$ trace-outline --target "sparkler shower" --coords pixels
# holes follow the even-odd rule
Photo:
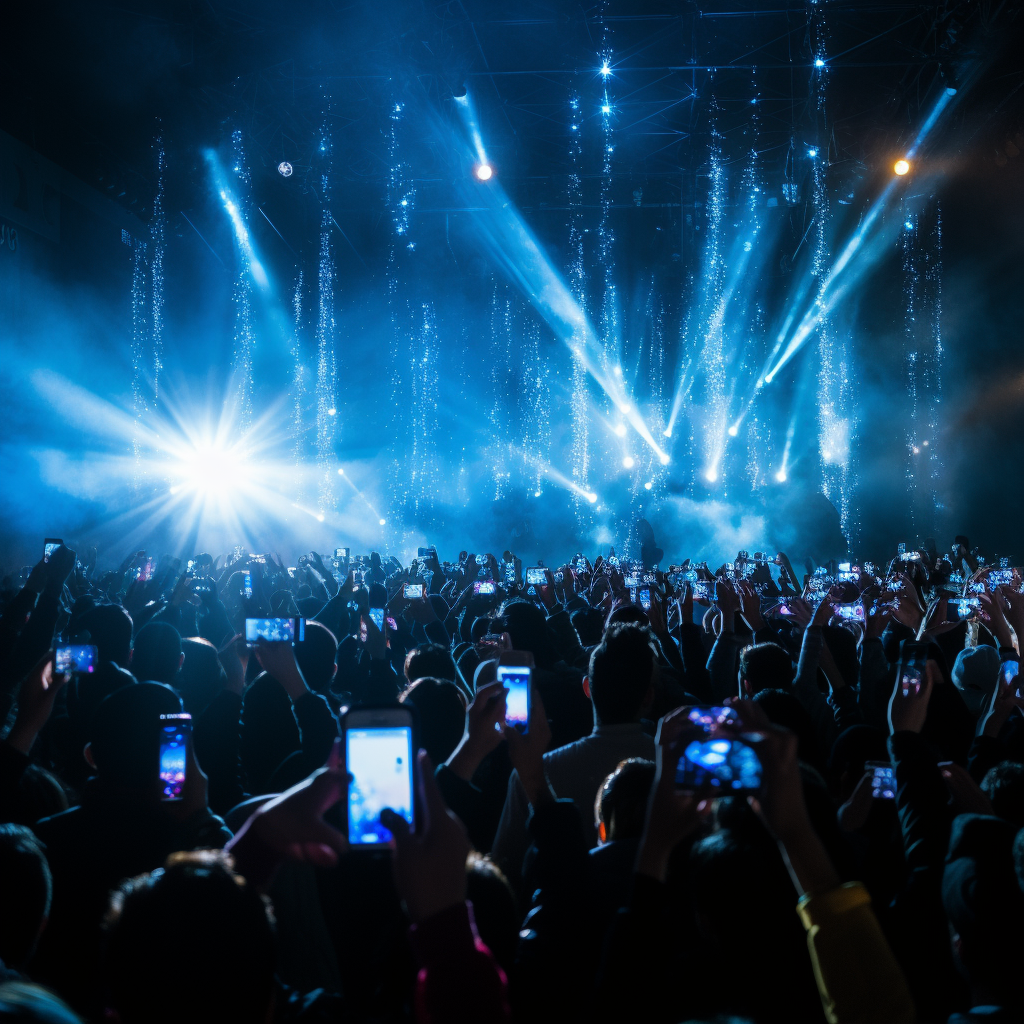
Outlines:
[[[100,547],[250,543],[265,551],[283,526],[318,551],[342,543],[406,557],[425,541],[568,554],[585,545],[626,547],[639,517],[693,558],[726,558],[736,541],[770,551],[790,543],[798,519],[814,559],[952,530],[1000,492],[971,481],[972,455],[1021,412],[1000,383],[1021,373],[1001,308],[1019,293],[1019,229],[997,212],[1021,193],[1019,73],[1008,86],[999,70],[1013,65],[997,24],[957,4],[885,9],[834,0],[784,6],[602,3],[590,9],[474,3],[431,13],[401,2],[387,15],[367,5],[240,13],[260,23],[259,43],[217,21],[157,26],[132,13],[110,40],[86,29],[97,48],[141,34],[138,94],[96,114],[109,85],[78,58],[26,70],[74,113],[59,122],[8,97],[3,106],[0,285],[4,306],[4,542],[21,560],[51,523]],[[186,35],[202,40],[183,58]]]

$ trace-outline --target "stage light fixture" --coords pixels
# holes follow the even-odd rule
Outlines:
[[[632,456],[626,456],[623,458],[622,463],[623,467],[627,469],[631,469],[634,465],[634,460]]]
[[[319,522],[323,523],[325,520],[325,516],[323,513],[319,513],[316,517]]]
[[[606,60],[602,65],[600,72],[605,78],[611,74],[611,70],[609,65]]]
[[[611,112],[611,106],[606,104],[601,106],[601,113],[607,114]]]
[[[733,423],[728,429],[728,433],[730,437],[736,437],[738,433],[738,425]]]
[[[614,429],[615,434],[620,437],[625,437],[627,430],[627,426],[623,423],[619,423]]]
[[[534,493],[534,497],[540,497],[542,494],[541,490],[536,490]]]
[[[287,161],[283,161],[279,163],[277,170],[282,176],[287,178],[293,174],[293,167],[291,163]]]
[[[380,518],[379,521],[379,525],[382,526],[386,525],[386,521],[384,518]]]
[[[621,365],[616,365],[614,368],[615,375],[621,377],[623,372]]]
[[[817,157],[818,153],[817,148],[808,148],[808,156],[813,159]]]
[[[335,416],[337,411],[335,407],[331,407],[327,410],[327,414],[330,416]]]
[[[667,453],[661,453],[660,457],[660,461],[662,465],[667,465],[671,462],[670,457]]]
[[[339,467],[337,471],[338,475],[340,476],[344,476],[345,474],[344,469],[340,467]]]
[[[669,438],[672,436],[672,432],[671,428],[667,428],[662,432],[664,437]]]
[[[597,502],[598,498],[597,493],[591,492],[587,494],[587,500],[592,504]]]
[[[490,180],[493,175],[493,169],[488,163],[481,163],[476,167],[475,172],[476,177],[481,181],[485,181]]]
[[[709,482],[713,482],[717,481],[718,477],[718,472],[716,467],[712,466],[713,467],[709,467],[705,473],[705,479]]]
[[[647,490],[649,491],[652,490],[653,485],[652,481],[647,481],[644,486],[646,491]]]
[[[776,482],[782,483],[786,482],[787,478],[787,471],[783,468],[778,471],[775,475]]]
[[[903,176],[909,172],[910,168],[910,163],[905,159],[900,158],[895,163],[893,168],[896,175]]]
[[[815,68],[823,68],[825,65],[825,60],[819,57],[815,59],[814,64]]]

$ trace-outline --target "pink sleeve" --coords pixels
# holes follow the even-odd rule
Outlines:
[[[467,902],[443,910],[410,929],[410,935],[419,966],[415,995],[416,1024],[502,1024],[511,1020],[507,997],[507,979],[477,933],[471,903]]]

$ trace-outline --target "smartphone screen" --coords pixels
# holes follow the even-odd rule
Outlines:
[[[348,559],[349,553],[349,548],[345,547],[336,547],[334,553],[334,557],[337,559]]]
[[[1020,688],[1019,683],[1015,683],[1019,675],[1019,661],[1014,659],[1002,661],[1001,667],[1002,677],[1005,684],[1009,686],[1015,686],[1017,696],[1020,696]]]
[[[245,598],[251,600],[253,595],[252,580],[250,571],[246,570],[244,574],[244,583],[243,588]]]
[[[858,622],[864,625],[865,619],[865,611],[863,603],[859,602],[849,604],[834,604],[833,607],[834,614],[838,617],[845,620]]]
[[[718,791],[723,795],[760,792],[762,777],[762,765],[756,753],[750,745],[739,739],[721,737],[705,740],[695,740],[688,744],[677,763],[676,774],[676,788],[698,792],[707,790]]]
[[[547,582],[545,571],[542,567],[531,567],[526,569],[526,581],[527,585],[545,585]]]
[[[304,640],[304,628],[305,620],[301,618],[245,618],[245,635],[247,646],[252,647],[256,645],[257,640],[262,639],[268,642],[295,644]]]
[[[44,541],[44,548],[43,559],[44,563],[48,563],[53,552],[64,543],[60,538],[46,538]]]
[[[497,681],[507,689],[505,723],[525,733],[528,728],[530,705],[530,686],[533,669],[527,665],[498,665],[497,672]]]
[[[707,581],[694,581],[691,585],[694,600],[702,601],[707,601],[711,600],[709,585]]]
[[[424,584],[405,584],[403,592],[404,598],[410,600],[415,599],[419,599],[423,597],[424,588]]]
[[[925,678],[928,650],[928,644],[911,641],[903,641],[898,673],[904,697],[912,693],[919,694],[924,683]]]
[[[650,587],[639,588],[637,593],[639,606],[645,611],[649,611],[651,607]]]
[[[362,728],[345,728],[346,769],[352,777],[348,794],[348,840],[354,844],[381,844],[392,840],[392,834],[380,822],[381,812],[387,807],[413,825],[413,775],[412,726],[382,726]]]
[[[496,591],[496,587],[494,581],[477,581],[473,583],[474,594],[479,595],[493,595]]]
[[[379,631],[384,631],[384,608],[369,608],[369,616]]]
[[[882,761],[866,761],[864,770],[872,772],[872,796],[876,799],[895,799],[896,793],[896,788],[894,776],[894,770],[891,763]]]
[[[711,728],[716,725],[726,724],[739,725],[740,721],[738,714],[733,708],[722,706],[695,706],[689,710],[688,717],[691,722],[702,727],[706,732],[710,732]]]
[[[947,599],[946,612],[947,621],[954,622],[973,620],[979,616],[981,605],[979,597]]]
[[[160,737],[159,770],[161,785],[161,799],[168,801],[180,800],[185,781],[186,767],[187,737],[191,729],[191,715],[187,714],[160,715]]]
[[[89,645],[66,645],[55,648],[54,670],[58,673],[64,674],[73,672],[88,673],[93,673],[98,662],[98,647]]]
[[[1003,585],[1010,585],[1013,581],[1013,568],[1001,568],[990,572],[987,577],[989,588],[993,589],[998,586]]]

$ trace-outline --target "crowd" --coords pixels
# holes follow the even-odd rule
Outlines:
[[[1024,628],[1022,575],[1003,559],[990,566],[959,536],[947,553],[928,540],[885,565],[832,563],[797,572],[785,555],[739,552],[734,563],[656,566],[657,551],[575,558],[557,568],[464,551],[450,564],[426,547],[408,567],[392,557],[306,554],[289,568],[271,554],[196,555],[186,561],[134,552],[114,570],[54,539],[41,562],[0,587],[0,1021],[489,1022],[507,1021],[1002,1022],[1024,1020],[1024,994],[1015,977],[1024,953],[1024,727],[1016,674]],[[415,814],[380,813],[386,844],[350,845],[346,716],[361,708],[413,709]],[[191,715],[179,776],[168,788],[160,729],[174,715]],[[530,665],[527,726],[507,724],[509,692],[498,667]],[[260,631],[264,619],[295,619],[294,640]]]

